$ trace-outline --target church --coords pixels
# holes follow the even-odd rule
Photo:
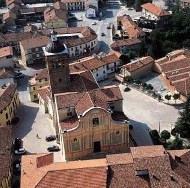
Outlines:
[[[44,108],[46,112],[50,114],[60,145],[62,154],[66,160],[72,160],[81,159],[91,154],[101,152],[106,153],[113,153],[124,152],[129,149],[129,127],[127,123],[127,118],[123,112],[123,99],[120,90],[118,86],[109,86],[100,88],[93,75],[90,71],[85,70],[80,72],[74,72],[70,73],[69,66],[69,62],[67,46],[59,41],[54,31],[51,32],[51,41],[47,46],[43,48],[45,56],[46,66],[48,70],[49,78],[49,85],[38,89],[38,96],[40,105]]]

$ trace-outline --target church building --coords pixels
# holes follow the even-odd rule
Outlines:
[[[98,152],[112,153],[119,152],[123,152],[129,150],[129,127],[127,123],[127,118],[123,112],[123,99],[120,90],[118,86],[109,86],[100,88],[98,84],[90,71],[86,70],[79,72],[74,72],[70,73],[69,68],[68,51],[66,45],[61,43],[58,39],[55,32],[51,32],[51,43],[43,48],[45,56],[49,77],[49,86],[43,87],[38,90],[39,104],[45,108],[47,113],[49,113],[52,118],[53,124],[56,130],[62,153],[66,160],[70,160],[81,159],[91,154]]]

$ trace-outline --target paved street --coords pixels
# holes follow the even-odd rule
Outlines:
[[[172,106],[159,102],[151,97],[148,96],[134,89],[128,92],[123,91],[125,87],[124,85],[120,85],[120,87],[124,100],[124,107],[123,109],[125,113],[130,119],[134,127],[134,130],[132,130],[132,134],[139,145],[146,145],[150,144],[150,141],[147,132],[148,128],[152,129],[156,129],[159,130],[159,123],[160,125],[160,131],[165,130],[171,131],[171,128],[173,128],[178,116],[179,116],[178,111],[178,109]]]
[[[18,110],[17,116],[21,118],[20,119],[19,123],[14,126],[13,129],[13,136],[14,138],[18,137],[22,139],[23,141],[23,146],[27,151],[29,153],[47,153],[47,147],[53,145],[53,144],[57,145],[56,141],[50,142],[46,142],[45,137],[52,134],[55,135],[55,132],[52,123],[47,114],[43,114],[45,113],[39,108],[39,104],[38,103],[34,103],[29,101],[29,96],[27,84],[28,80],[27,76],[24,77],[26,78],[18,80],[18,87],[19,97],[21,101],[21,104]],[[61,151],[55,153],[55,161],[62,161],[66,160],[61,156]],[[25,74],[26,75],[31,75],[34,73],[34,69],[28,68],[25,70],[21,72]],[[37,137],[37,133],[39,137],[38,139]]]

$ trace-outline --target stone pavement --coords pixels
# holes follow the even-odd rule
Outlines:
[[[134,136],[134,138],[139,145],[147,145],[151,144],[150,139],[148,133],[148,129],[156,129],[159,131],[166,130],[171,131],[172,127],[173,128],[179,114],[178,112],[179,108],[178,106],[172,106],[159,102],[155,99],[134,89],[132,89],[128,92],[124,92],[124,88],[127,87],[123,85],[119,85],[120,88],[123,96],[124,101],[123,102],[123,109],[126,115],[128,116],[132,123],[134,128],[131,132],[132,136]]]

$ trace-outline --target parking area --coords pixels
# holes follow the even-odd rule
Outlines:
[[[26,68],[25,70],[21,71],[25,76],[23,79],[19,79],[18,82],[18,91],[21,102],[17,112],[17,116],[20,118],[19,122],[15,125],[13,127],[13,138],[21,138],[23,141],[23,146],[26,150],[28,154],[33,153],[47,153],[47,147],[51,146],[52,145],[58,145],[55,141],[47,142],[45,139],[46,136],[51,135],[55,135],[55,131],[53,127],[52,122],[48,115],[49,114],[44,114],[44,112],[39,108],[39,104],[38,103],[30,102],[28,88],[27,84],[28,82],[28,75],[31,75],[30,76],[34,73],[34,69],[30,68]],[[63,161],[66,159],[61,155],[61,151],[57,152],[55,152],[55,161]]]
[[[173,106],[162,103],[155,99],[135,89],[131,89],[131,90],[127,92],[123,92],[126,86],[122,85],[119,85],[121,90],[124,101],[123,102],[123,109],[125,113],[129,118],[131,121],[133,125],[133,130],[131,131],[132,135],[136,141],[139,145],[150,145],[151,143],[150,136],[149,138],[148,131],[150,129],[156,129],[159,131],[166,130],[171,131],[172,127],[173,128],[176,121],[179,116],[178,109],[180,109],[180,106]]]

